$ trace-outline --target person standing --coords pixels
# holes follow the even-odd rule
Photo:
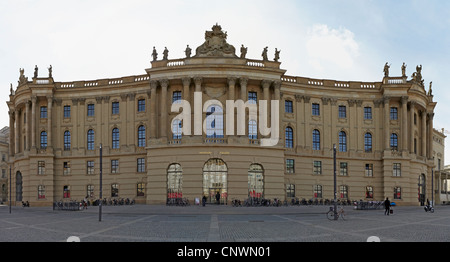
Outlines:
[[[220,203],[220,195],[219,191],[218,191],[215,197],[216,197],[217,204],[219,205]]]
[[[385,202],[384,200],[385,211],[385,215],[389,215],[390,211],[390,204],[391,204],[387,196]]]

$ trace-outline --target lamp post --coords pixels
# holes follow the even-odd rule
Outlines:
[[[99,184],[100,182],[99,195],[99,222],[101,221],[102,217],[102,144],[100,144],[100,179]]]
[[[11,215],[11,203],[12,197],[11,199],[12,193],[12,181],[11,183],[12,178],[11,169],[11,164],[10,167],[9,182],[9,212]]]
[[[333,159],[334,177],[334,220],[336,220],[338,219],[337,214],[337,185],[336,170],[336,144],[333,144]]]

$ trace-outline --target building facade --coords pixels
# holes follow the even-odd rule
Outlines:
[[[426,93],[419,65],[409,80],[403,66],[402,76],[392,77],[386,64],[382,82],[355,82],[327,80],[285,75],[286,70],[281,69],[278,50],[270,61],[265,47],[261,59],[248,59],[243,45],[239,57],[218,24],[205,33],[205,42],[196,49],[193,57],[188,45],[185,58],[170,60],[166,49],[161,60],[154,48],[150,67],[142,75],[88,81],[54,82],[50,66],[48,77],[39,77],[37,66],[30,82],[21,68],[17,89],[12,88],[9,101],[10,131],[9,151],[13,175],[13,201],[28,201],[33,205],[51,205],[54,200],[99,198],[100,144],[102,149],[103,198],[134,198],[138,203],[163,204],[170,199],[184,197],[192,200],[206,195],[209,202],[213,202],[218,194],[222,203],[253,197],[273,199],[333,199],[333,145],[337,150],[337,198],[354,200],[382,200],[388,197],[401,205],[418,205],[431,195],[431,171],[433,167],[433,120],[435,104],[430,90]],[[241,108],[237,103],[227,107],[227,100],[248,102]],[[257,117],[252,116],[252,108],[256,108]]]

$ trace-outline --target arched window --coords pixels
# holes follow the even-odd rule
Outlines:
[[[319,130],[315,129],[314,131],[313,129],[313,150],[320,150],[320,134]]]
[[[262,166],[258,164],[251,164],[248,173],[248,196],[252,198],[260,198],[264,197],[264,172]]]
[[[138,127],[138,147],[145,147],[146,145],[146,133],[145,126],[142,125]]]
[[[347,140],[346,133],[344,131],[340,131],[339,134],[339,151],[342,152],[346,152],[347,150]]]
[[[223,128],[223,111],[221,107],[217,105],[212,105],[207,108],[206,117],[206,134],[207,138],[222,138],[224,137]]]
[[[227,192],[227,171],[228,169],[224,161],[221,159],[214,158],[209,160],[204,164],[203,169],[203,195],[207,197],[207,201],[210,203],[218,203],[216,197],[219,196],[219,202],[226,203],[228,195]]]
[[[118,149],[119,147],[120,135],[119,130],[118,128],[114,128],[112,131],[112,149]]]
[[[42,149],[46,149],[47,147],[47,133],[46,131],[42,131],[40,135],[40,148]]]
[[[95,139],[94,130],[90,129],[89,131],[88,129],[87,136],[87,150],[94,150],[94,143]]]
[[[392,133],[390,137],[390,144],[391,150],[397,151],[398,149],[398,135],[394,133]]]
[[[181,139],[182,137],[182,121],[178,119],[172,122],[172,127],[173,139]]]
[[[168,203],[173,199],[177,199],[182,198],[182,169],[180,164],[172,164],[168,167],[167,174],[167,195]]]
[[[69,132],[68,130],[64,132],[64,150],[70,150],[71,148],[71,137],[70,130]]]
[[[372,152],[372,134],[370,133],[365,133],[364,138],[364,148],[365,152]]]
[[[253,120],[249,121],[248,131],[249,133],[249,139],[255,140],[256,138],[257,140],[257,122],[254,120]]]
[[[290,127],[286,127],[285,132],[285,147],[288,148],[293,148],[293,129]]]

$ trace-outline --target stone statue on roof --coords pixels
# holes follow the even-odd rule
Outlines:
[[[234,47],[226,42],[227,37],[227,33],[222,31],[222,29],[220,25],[217,24],[212,27],[212,31],[205,31],[205,42],[201,46],[197,47],[195,57],[230,57],[237,58]]]
[[[152,53],[153,61],[152,59],[153,62],[157,60],[158,53],[157,52],[155,48],[156,47],[153,47],[153,52]]]

